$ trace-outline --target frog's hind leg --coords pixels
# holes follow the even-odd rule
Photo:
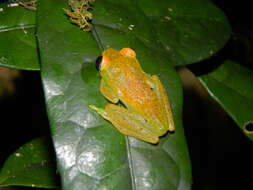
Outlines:
[[[152,75],[153,80],[154,84],[154,92],[156,93],[159,100],[161,104],[164,108],[167,116],[168,122],[168,129],[169,131],[173,131],[175,130],[173,116],[171,110],[170,104],[168,98],[168,97],[164,88],[158,76],[156,75]]]
[[[105,109],[106,115],[109,119],[108,120],[122,133],[126,135],[134,137],[147,142],[154,143],[158,143],[159,139],[159,138],[146,128],[147,122],[139,115],[122,107],[112,104],[108,104]]]

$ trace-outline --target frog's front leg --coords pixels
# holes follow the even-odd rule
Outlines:
[[[119,100],[119,99],[116,94],[112,89],[112,88],[108,86],[104,80],[102,78],[100,85],[100,91],[103,95],[107,99],[111,102],[113,103],[117,103]]]
[[[104,108],[106,109],[96,108],[95,106],[91,106],[89,107],[95,110],[103,117],[108,120],[123,134],[134,137],[147,142],[154,143],[154,144],[158,142],[159,140],[158,135],[153,133],[148,128],[147,130],[148,123],[139,115],[122,107],[113,104],[109,104]]]
[[[161,104],[164,108],[165,109],[168,121],[168,129],[169,131],[173,131],[175,130],[173,116],[172,114],[170,105],[166,91],[163,86],[158,76],[156,75],[152,75],[153,80],[154,84],[154,88],[153,89],[157,96]]]

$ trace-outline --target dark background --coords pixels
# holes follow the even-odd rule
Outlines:
[[[252,167],[253,156],[252,152],[253,148],[253,143],[243,134],[239,128],[226,112],[222,109],[220,105],[211,98],[196,80],[191,85],[184,84],[187,80],[183,80],[184,86],[184,111],[183,117],[185,132],[187,140],[192,163],[193,186],[193,190],[209,190],[236,189],[249,190],[253,189],[252,184],[252,177],[253,165]],[[198,75],[206,73],[211,71],[221,64],[225,60],[229,59],[235,61],[251,70],[253,69],[253,22],[251,21],[252,15],[252,8],[249,1],[212,0],[216,5],[223,10],[230,23],[232,32],[230,39],[224,47],[224,48],[211,58],[202,62],[187,66],[194,74]]]

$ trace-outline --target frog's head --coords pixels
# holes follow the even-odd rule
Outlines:
[[[106,70],[111,63],[119,58],[125,57],[128,58],[135,58],[136,56],[136,54],[134,50],[130,48],[122,48],[120,51],[110,48],[103,52],[102,56],[98,57],[96,61],[96,67],[98,71]]]

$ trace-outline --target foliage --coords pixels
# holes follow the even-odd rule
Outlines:
[[[50,139],[43,137],[45,138],[37,138],[26,144],[13,153],[7,160],[4,166],[1,170],[0,175],[0,184],[4,186],[14,185],[38,187],[51,188],[55,188],[59,186],[59,180],[56,174],[56,170],[54,160],[53,152],[49,149],[50,145]]]
[[[38,0],[17,0],[16,2],[20,5],[24,7],[29,10],[35,11],[36,9]]]
[[[69,0],[68,3],[71,8],[72,11],[65,9],[64,10],[69,17],[70,21],[73,23],[78,25],[83,31],[88,32],[91,30],[91,24],[89,23],[92,19],[92,15],[89,11],[91,3],[95,0],[82,0],[84,1],[76,0]]]
[[[252,112],[248,111],[253,107],[253,91],[252,86],[253,76],[253,72],[246,68],[235,63],[231,61],[226,61],[218,68],[214,71],[206,75],[203,75],[199,78],[201,82],[207,89],[213,98],[216,99],[230,116],[234,119],[237,124],[242,130],[249,138],[249,139],[253,141],[253,135],[252,137],[253,131],[252,127],[253,119]]]
[[[227,41],[230,35],[230,27],[225,14],[208,0],[195,0],[194,3],[186,0],[163,0],[158,2],[142,0],[136,1],[125,0],[121,1],[109,0],[102,1],[84,0],[74,0],[64,1],[44,0],[30,5],[38,1],[19,1],[20,7],[8,7],[8,2],[0,3],[0,65],[6,67],[29,70],[40,70],[44,91],[54,149],[56,153],[57,165],[61,179],[61,185],[62,189],[157,189],[175,189],[184,190],[191,189],[191,166],[183,129],[182,114],[183,97],[182,90],[182,85],[174,66],[190,65],[208,58],[220,50]],[[108,122],[89,109],[88,104],[95,104],[102,108],[108,103],[99,92],[99,86],[100,78],[94,67],[95,59],[108,47],[119,49],[123,47],[130,47],[134,49],[145,72],[152,74],[158,74],[168,94],[175,122],[176,132],[162,137],[159,145],[153,145],[122,135]],[[250,72],[232,62],[226,62],[218,69],[198,78],[213,97],[220,103],[242,129],[252,141],[252,117],[249,111],[252,101],[250,83],[252,79]],[[55,182],[55,169],[52,163],[53,158],[48,154],[53,148],[42,139],[35,139],[12,154],[5,163],[0,173],[0,185],[17,185],[53,188],[60,186]],[[26,150],[34,143],[38,146],[35,153]],[[40,180],[31,177],[35,175],[34,167],[40,170],[36,174]],[[26,10],[35,7],[37,5],[37,12]],[[20,158],[21,153],[26,158],[20,162]],[[241,104],[238,108],[238,100]]]

